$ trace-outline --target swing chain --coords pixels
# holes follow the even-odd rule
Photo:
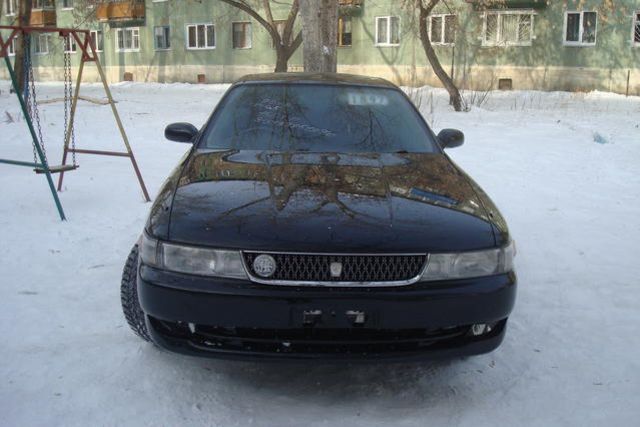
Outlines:
[[[46,150],[43,138],[39,113],[37,102],[35,84],[31,54],[31,38],[29,34],[23,34],[23,41],[25,54],[24,59],[25,70],[24,74],[27,80],[25,87],[25,99],[27,107],[27,112],[32,120],[33,121],[35,119],[37,129],[38,137],[37,143],[40,145],[45,163],[47,160]],[[34,164],[40,163],[37,158],[37,155],[35,145],[32,145]]]
[[[72,162],[73,166],[77,166],[76,160],[75,145],[75,130],[73,121],[71,120],[69,108],[73,98],[73,88],[71,70],[71,61],[69,52],[64,52],[64,115],[65,143],[70,137],[72,150],[71,149],[72,157]],[[71,39],[66,42],[71,44]],[[70,131],[70,136],[68,133]]]

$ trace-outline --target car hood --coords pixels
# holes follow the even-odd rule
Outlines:
[[[168,225],[168,238],[173,241],[222,248],[271,251],[352,253],[416,253],[470,250],[493,247],[497,244],[491,220],[470,180],[444,154],[350,154],[320,153],[278,153],[258,151],[227,151],[197,151],[187,160],[176,182]]]

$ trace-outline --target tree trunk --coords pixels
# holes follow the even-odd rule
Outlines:
[[[338,1],[334,0],[300,0],[300,9],[302,21],[303,54],[304,70],[307,72],[337,72],[337,31],[338,9]]]
[[[296,37],[292,37],[293,29],[299,10],[299,0],[293,0],[289,13],[284,25],[283,35],[279,34],[278,29],[271,10],[271,2],[278,3],[276,0],[262,0],[261,6],[266,16],[265,18],[258,13],[257,2],[249,2],[246,0],[218,0],[243,11],[256,20],[269,34],[276,51],[276,61],[275,72],[288,72],[288,61],[295,51],[300,45],[302,40],[300,31]]]
[[[16,37],[14,69],[16,76],[18,90],[23,91],[25,82],[24,75],[24,57],[25,53],[23,36],[20,34]],[[32,2],[31,0],[20,0],[18,3],[18,20],[17,25],[24,26],[28,26],[30,21]]]
[[[422,0],[416,0],[419,10],[419,29],[420,39],[428,60],[434,72],[450,95],[450,102],[456,111],[462,111],[462,98],[458,89],[453,81],[441,65],[436,53],[433,48],[429,36],[427,26],[427,20],[431,11],[440,0],[432,0],[426,9],[422,3]]]
[[[276,46],[276,61],[275,72],[288,72],[288,56],[286,51],[286,47],[282,46]]]

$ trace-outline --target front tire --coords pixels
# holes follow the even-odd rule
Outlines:
[[[137,286],[138,244],[136,244],[132,249],[126,261],[123,271],[121,285],[121,303],[124,316],[133,332],[145,341],[151,341],[145,321],[145,317],[140,305],[138,297]]]

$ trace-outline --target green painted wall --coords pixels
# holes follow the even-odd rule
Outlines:
[[[483,11],[464,0],[450,0],[437,6],[436,13],[456,13],[458,21],[455,46],[435,46],[441,61],[446,70],[452,70],[456,80],[465,84],[476,79],[485,80],[513,75],[525,87],[555,88],[556,72],[565,82],[567,69],[575,69],[575,84],[563,83],[567,89],[588,88],[606,88],[604,81],[609,72],[609,86],[618,91],[626,72],[632,73],[632,89],[640,92],[640,47],[632,43],[633,12],[640,11],[640,0],[612,0],[613,8],[604,7],[609,1],[583,0],[548,0],[546,7],[536,7],[533,31],[535,37],[530,46],[511,46],[487,47],[482,45]],[[275,61],[275,52],[266,31],[246,14],[217,0],[188,0],[146,1],[146,18],[140,27],[140,50],[136,52],[116,52],[115,28],[95,20],[79,24],[79,12],[61,9],[62,0],[57,0],[58,26],[80,26],[103,30],[106,45],[101,60],[108,70],[111,80],[121,79],[125,71],[135,70],[135,80],[195,81],[199,69],[207,75],[207,81],[231,81],[238,75],[225,70],[270,71]],[[352,9],[352,47],[339,47],[338,61],[343,70],[384,76],[401,83],[433,83],[433,78],[417,35],[416,20],[412,13],[403,7],[404,0],[365,0],[362,8]],[[597,43],[591,47],[572,47],[563,45],[565,14],[566,10],[594,10],[598,12]],[[214,23],[216,32],[216,48],[209,50],[186,50],[186,25],[191,23]],[[375,46],[375,21],[377,16],[400,16],[401,40],[398,46]],[[231,29],[233,21],[252,21],[252,47],[248,49],[233,49]],[[54,34],[49,55],[33,56],[44,79],[48,76],[47,68],[62,66],[61,43]],[[171,50],[163,51],[154,50],[153,27],[168,24],[171,28]],[[289,7],[284,0],[274,3],[274,17],[283,19],[287,16]],[[289,62],[291,69],[300,69],[302,60],[300,47]],[[11,18],[3,15],[0,22],[7,25]],[[506,3],[531,3],[535,1],[510,1]],[[496,71],[490,79],[487,72],[490,68]],[[72,62],[79,62],[77,53]]]

